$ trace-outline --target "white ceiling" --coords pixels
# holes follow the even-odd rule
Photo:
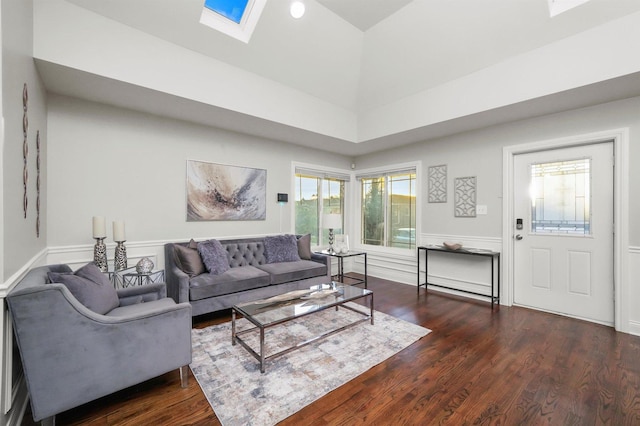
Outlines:
[[[66,0],[71,3],[145,33],[294,89],[358,114],[441,85],[640,10],[640,0],[594,0],[553,18],[549,17],[547,0],[305,0],[307,11],[303,18],[294,21],[288,13],[290,0],[269,0],[250,42],[245,44],[198,23],[204,0]],[[81,89],[57,84],[61,67],[43,65],[43,79],[50,91],[101,100],[99,95],[91,93],[90,83]],[[393,135],[387,140],[408,143],[431,134],[423,131]],[[371,148],[343,149],[343,153],[354,154],[390,147],[383,141],[372,141]],[[447,123],[448,132],[454,132],[456,126]],[[482,126],[484,122],[473,120],[473,127]],[[500,122],[497,117],[484,123]]]
[[[366,31],[373,26],[396,12],[403,7],[410,3],[413,0],[318,0],[318,2],[336,14],[362,31]]]

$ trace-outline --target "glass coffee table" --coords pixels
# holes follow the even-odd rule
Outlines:
[[[308,290],[298,290],[258,301],[239,304],[232,307],[232,345],[239,343],[260,362],[260,372],[265,373],[265,363],[270,360],[361,323],[368,321],[374,325],[373,291],[337,283],[331,285],[324,285],[320,288],[314,287]],[[265,329],[326,310],[331,308],[337,309],[347,309],[358,314],[358,319],[340,327],[329,330],[272,354],[266,355],[265,350]],[[241,337],[250,333],[259,333],[259,348],[254,349]],[[236,319],[239,314],[255,326],[241,331],[236,330]],[[360,310],[355,306],[346,304],[359,299],[367,299],[368,306],[362,306],[365,310]]]

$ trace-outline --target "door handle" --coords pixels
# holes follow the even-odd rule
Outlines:
[[[523,239],[523,236],[519,234],[517,234],[516,236],[515,234],[515,239],[518,240],[518,241]]]

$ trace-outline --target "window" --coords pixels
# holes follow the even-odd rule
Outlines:
[[[590,186],[591,182],[590,175],[591,159],[580,159],[571,161],[536,164],[531,165],[531,232],[537,234],[551,234],[590,235]]]
[[[200,19],[201,23],[243,42],[248,43],[255,28],[266,3],[266,0],[205,0],[204,5]]]
[[[248,0],[205,0],[205,7],[229,19],[238,24],[239,24],[247,6]]]
[[[361,183],[361,244],[411,249],[416,247],[416,169],[383,173],[358,177]]]
[[[295,234],[311,234],[311,246],[322,246],[328,244],[328,229],[324,229],[322,222],[323,214],[342,214],[343,225],[345,218],[345,188],[350,176],[346,174],[332,173],[296,167],[295,178]],[[333,229],[336,234],[343,233],[343,229]]]

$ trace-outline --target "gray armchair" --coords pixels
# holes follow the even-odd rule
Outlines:
[[[176,304],[171,298],[167,298],[164,283],[117,290],[119,306],[104,314],[98,314],[78,301],[64,284],[47,283],[48,273],[70,273],[71,269],[66,265],[52,265],[33,269],[8,294],[7,299],[28,388],[34,420],[54,423],[56,414],[101,397],[179,368],[183,387],[187,384],[187,367],[191,360],[191,306],[187,303]]]

